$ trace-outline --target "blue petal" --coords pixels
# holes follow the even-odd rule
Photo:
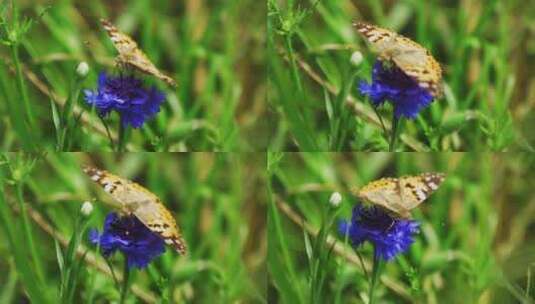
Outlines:
[[[103,72],[99,74],[98,87],[96,91],[84,90],[85,99],[88,104],[97,108],[100,116],[104,117],[112,111],[118,112],[121,118],[121,121],[124,126],[130,125],[135,128],[141,127],[145,122],[159,112],[161,104],[165,101],[165,95],[155,87],[144,87],[142,81],[131,75],[125,76],[111,77]]]
[[[90,230],[89,235],[90,241],[94,244],[99,244],[103,255],[108,257],[118,250],[124,254],[127,260],[129,267],[133,267],[144,268],[154,259],[160,255],[165,251],[165,243],[161,237],[151,231],[145,226],[134,216],[128,216],[120,217],[115,213],[111,213],[107,215],[104,224],[104,231],[100,236],[96,230]]]
[[[89,239],[91,243],[96,244],[99,242],[100,238],[100,237],[99,233],[97,229],[91,229],[88,234]]]
[[[425,89],[420,87],[417,82],[408,76],[396,67],[386,68],[382,62],[378,60],[374,65],[372,72],[372,80],[371,84],[364,82],[359,82],[359,89],[362,94],[370,98],[374,106],[380,106],[386,101],[393,103],[395,116],[399,118],[403,116],[410,119],[414,118],[433,101],[433,96]]]
[[[365,207],[361,205],[357,205],[353,209],[352,217],[350,222],[341,222],[339,226],[339,230],[342,235],[348,235],[351,240],[352,244],[356,247],[360,246],[363,242],[368,241],[373,244],[376,254],[381,258],[387,261],[406,251],[414,241],[413,236],[420,231],[418,222],[410,220],[393,218],[386,212],[382,209],[377,207]]]

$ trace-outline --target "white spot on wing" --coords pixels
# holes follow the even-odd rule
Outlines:
[[[425,200],[426,196],[424,192],[421,190],[419,188],[416,192],[416,194],[419,200],[421,201]]]
[[[108,183],[109,184],[105,184],[104,187],[104,191],[108,193],[110,193],[113,188],[113,185]]]

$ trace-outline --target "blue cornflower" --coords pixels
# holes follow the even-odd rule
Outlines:
[[[414,241],[413,236],[419,232],[419,223],[412,220],[393,218],[381,208],[373,206],[365,206],[358,204],[353,209],[351,221],[342,221],[339,226],[339,232],[344,235],[347,234],[353,245],[356,247],[360,245],[365,241],[373,243],[375,255],[385,260],[390,260],[399,254],[406,251]]]
[[[160,110],[160,106],[165,99],[165,95],[154,86],[149,88],[144,87],[142,81],[134,77],[133,75],[113,77],[108,75],[104,72],[99,74],[98,87],[96,91],[84,90],[85,98],[86,102],[90,105],[96,107],[101,117],[105,117],[113,110],[117,111],[120,115],[122,126],[130,125],[135,128],[141,127],[145,121],[153,117]]]
[[[408,76],[402,71],[394,65],[388,68],[384,66],[382,61],[377,60],[373,67],[371,85],[364,81],[360,82],[359,89],[362,94],[370,97],[372,102],[375,107],[382,105],[386,101],[391,102],[394,107],[394,114],[397,119],[403,116],[407,118],[415,118],[420,111],[429,105],[433,101],[433,97],[429,91],[419,86],[417,82]]]
[[[89,232],[89,239],[94,245],[98,243],[105,258],[109,257],[117,250],[121,251],[125,256],[129,267],[145,268],[151,261],[160,255],[165,251],[165,245],[164,240],[144,226],[135,216],[126,216],[120,217],[115,213],[111,212],[107,216],[104,223],[103,233],[101,235],[95,228]]]

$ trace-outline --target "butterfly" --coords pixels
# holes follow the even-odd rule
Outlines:
[[[140,50],[136,42],[131,37],[117,29],[112,23],[104,19],[100,19],[101,23],[119,53],[116,60],[119,66],[125,66],[132,67],[146,74],[154,76],[172,86],[176,86],[176,82],[170,77],[159,71],[153,63],[148,58],[144,52]]]
[[[433,192],[437,190],[445,178],[445,174],[441,173],[423,173],[415,176],[405,176],[398,178],[383,178],[372,182],[366,185],[357,191],[356,195],[365,202],[383,208],[398,217],[405,218],[410,218],[410,211],[415,208],[428,198]]]
[[[441,81],[442,77],[442,70],[440,65],[432,56],[428,50],[410,39],[389,30],[369,24],[359,22],[354,24],[358,32],[364,36],[372,45],[378,54],[381,61],[387,61],[392,62],[407,75],[416,81],[420,87],[428,91],[434,97],[438,97],[442,96],[443,92]]]
[[[180,254],[185,254],[187,250],[185,242],[170,211],[165,207],[157,196],[145,188],[136,183],[112,174],[106,171],[91,167],[84,167],[83,170],[93,181],[97,183],[110,195],[118,202],[122,213],[128,214],[132,214],[144,224],[148,229],[157,234],[169,245],[173,247]]]

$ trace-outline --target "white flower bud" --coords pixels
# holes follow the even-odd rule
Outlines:
[[[90,215],[93,209],[93,204],[91,202],[87,201],[85,201],[82,206],[81,209],[81,213],[86,216]]]
[[[329,199],[329,203],[334,207],[338,207],[340,204],[342,200],[342,197],[340,193],[338,192],[333,192],[330,197]]]
[[[76,73],[77,73],[79,77],[84,78],[86,77],[89,71],[89,66],[86,62],[82,61],[84,62],[80,62],[76,69]]]
[[[353,66],[357,67],[358,66],[362,63],[363,60],[363,56],[361,52],[357,51],[353,52],[350,58],[350,62]]]

